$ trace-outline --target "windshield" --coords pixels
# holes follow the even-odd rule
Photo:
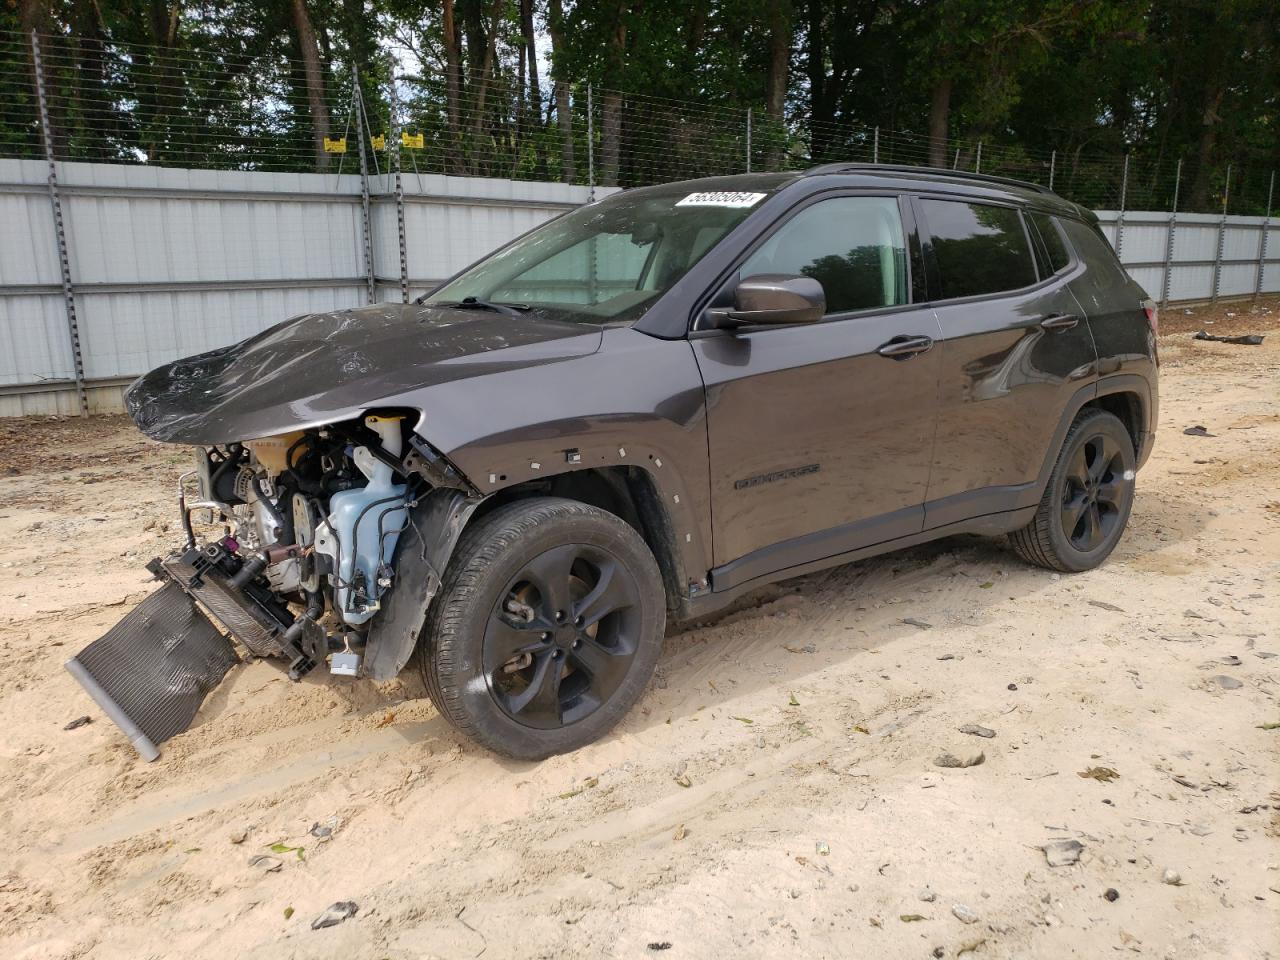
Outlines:
[[[487,258],[425,298],[428,304],[524,309],[552,319],[604,324],[633,322],[751,212],[784,178],[760,177],[748,184],[755,190],[698,192],[688,184],[618,194],[577,209],[548,223]]]

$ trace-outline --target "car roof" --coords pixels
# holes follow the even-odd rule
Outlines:
[[[1090,222],[1096,222],[1096,215],[1039,184],[1007,177],[933,167],[848,162],[824,164],[800,171],[747,173],[695,179],[638,188],[636,192],[677,192],[681,190],[714,191],[760,191],[774,193],[794,184],[838,177],[842,185],[871,186],[891,186],[895,189],[922,189],[998,197],[1051,212],[1068,214]]]

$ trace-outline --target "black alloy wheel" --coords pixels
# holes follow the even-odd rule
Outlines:
[[[468,526],[454,551],[436,599],[432,602],[416,654],[430,697],[444,718],[460,731],[496,753],[531,761],[574,750],[600,738],[623,718],[642,695],[657,662],[665,630],[667,596],[657,562],[639,531],[617,516],[579,501],[539,496],[498,506]]]
[[[1133,440],[1124,424],[1112,413],[1088,407],[1077,415],[1067,432],[1032,520],[1023,528],[1009,535],[1014,550],[1026,561],[1057,571],[1078,572],[1097,567],[1111,554],[1123,534],[1134,502],[1136,461]]]
[[[1122,524],[1132,499],[1134,486],[1131,468],[1126,467],[1126,459],[1118,444],[1104,432],[1089,438],[1077,448],[1066,470],[1060,515],[1061,528],[1074,548],[1083,553],[1090,553],[1112,537],[1118,524]],[[1129,478],[1124,477],[1128,468]]]
[[[612,698],[626,677],[638,648],[641,620],[638,607],[639,589],[635,576],[609,552],[587,544],[568,544],[551,548],[532,559],[513,578],[489,616],[484,639],[483,665],[491,692],[502,710],[516,722],[540,729],[558,728],[582,720]]]

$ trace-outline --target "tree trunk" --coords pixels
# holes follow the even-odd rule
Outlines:
[[[561,180],[566,183],[576,182],[575,147],[569,85],[563,74],[564,36],[563,10],[561,0],[550,0],[548,11],[548,27],[552,42],[552,66],[554,81],[555,108],[561,143]]]
[[[22,35],[22,42],[30,54],[32,30],[40,35],[43,66],[43,81],[48,94],[53,94],[52,73],[49,63],[51,41],[50,0],[19,0],[19,24]],[[54,154],[60,157],[65,155],[64,132],[61,121],[61,113],[50,102],[49,111],[50,137]],[[30,70],[33,102],[35,92],[36,74],[32,58]],[[38,106],[33,103],[31,112],[38,117]]]
[[[793,35],[792,12],[790,0],[770,0],[768,11],[769,39],[769,67],[766,79],[765,113],[769,122],[764,131],[764,170],[776,169],[780,163],[783,144],[781,135]]]
[[[153,49],[151,64],[152,83],[146,97],[150,102],[150,121],[143,131],[143,144],[149,162],[167,160],[187,165],[195,165],[197,158],[183,151],[195,152],[193,143],[184,141],[174,142],[171,121],[182,105],[183,97],[183,86],[176,52],[182,7],[176,1],[171,5],[161,0],[152,0],[147,9],[149,25]]]
[[[808,0],[807,51],[806,57],[810,96],[810,155],[813,162],[820,162],[825,156],[830,129],[827,125],[833,120],[827,93],[825,53],[824,8],[822,0]]]
[[[542,107],[540,83],[533,18],[533,0],[521,0],[521,21],[522,37],[527,56],[529,88],[529,100],[541,125]]]
[[[315,30],[306,5],[306,0],[292,0],[292,13],[296,38],[303,66],[308,103],[311,120],[316,169],[319,173],[328,169],[330,156],[324,151],[324,141],[331,134],[329,113],[325,93],[325,82]]]
[[[948,76],[936,82],[932,90],[929,120],[929,162],[932,167],[947,167],[950,102],[952,89],[952,79]]]
[[[1197,149],[1197,165],[1186,208],[1191,211],[1208,212],[1212,182],[1212,165],[1216,146],[1218,127],[1221,122],[1219,111],[1225,92],[1222,84],[1210,82],[1205,92],[1200,132]]]
[[[445,74],[446,106],[449,147],[448,156],[451,172],[459,176],[466,172],[461,156],[460,141],[461,55],[459,36],[455,19],[454,0],[443,0],[442,27],[446,66]]]
[[[478,74],[472,65],[473,86],[472,148],[477,152],[476,160],[481,156],[487,158],[492,154],[481,146],[481,140],[484,129],[486,103],[494,69],[498,27],[504,0],[493,0],[482,62]],[[477,170],[473,162],[473,174]]]
[[[615,22],[609,38],[607,61],[609,69],[607,79],[610,87],[601,96],[601,185],[606,186],[618,186],[621,140],[622,112],[622,97],[618,89],[627,37],[626,9],[624,4],[620,3],[615,8]]]

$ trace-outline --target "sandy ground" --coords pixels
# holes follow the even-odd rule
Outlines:
[[[636,711],[603,743],[539,764],[504,762],[459,739],[429,706],[415,677],[379,688],[366,682],[290,682],[269,662],[237,667],[157,763],[143,764],[61,667],[67,657],[108,628],[152,588],[142,563],[175,542],[170,495],[184,452],[144,441],[124,420],[0,422],[0,811],[0,957],[337,957],[1099,957],[1129,953],[1163,958],[1280,957],[1280,729],[1280,620],[1280,303],[1167,312],[1159,447],[1143,473],[1131,528],[1110,562],[1092,573],[1061,577],[1020,564],[998,541],[959,538],[800,579],[757,593],[715,623],[670,631],[657,678]],[[1262,348],[1192,342],[1188,333],[1210,322],[1212,331],[1269,333]],[[1084,845],[1079,863],[1051,868],[1041,847],[1064,838]],[[310,926],[333,901],[356,902],[358,914],[329,930]],[[934,758],[982,752],[982,765],[942,769]],[[958,732],[965,723],[991,728],[990,740]],[[1093,767],[1116,771],[1111,781],[1082,776]],[[334,830],[325,842],[308,833],[314,823]],[[86,713],[94,721],[71,731],[63,725]],[[1202,423],[1210,438],[1181,432]]]

